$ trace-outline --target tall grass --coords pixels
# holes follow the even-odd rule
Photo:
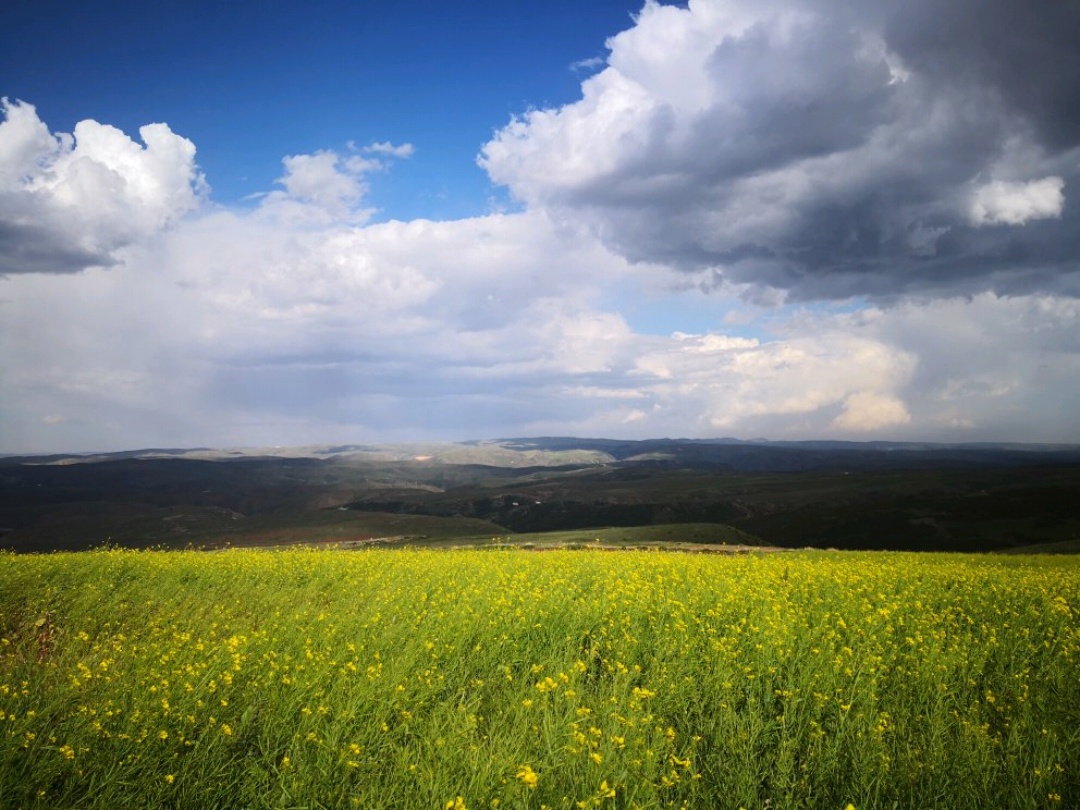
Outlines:
[[[1070,559],[806,553],[725,557],[629,552],[414,551],[122,552],[0,557],[0,806],[15,808],[223,807],[492,808],[846,808],[1080,807],[1080,567]]]

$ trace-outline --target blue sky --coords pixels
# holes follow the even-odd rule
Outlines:
[[[155,446],[236,446],[570,435],[1080,442],[1080,59],[1076,4],[909,0],[854,5],[843,0],[692,0],[688,3],[22,3],[0,16],[0,452],[87,451]]]
[[[397,168],[391,181],[373,183],[371,200],[386,218],[457,217],[486,213],[490,197],[502,198],[475,161],[479,146],[514,115],[532,106],[554,106],[576,98],[583,70],[573,64],[605,56],[604,38],[628,25],[639,5],[621,1],[526,3],[287,2],[74,3],[50,2],[20,4],[0,33],[0,70],[8,97],[32,101],[51,126],[68,132],[79,119],[94,118],[133,133],[146,122],[163,121],[199,145],[199,161],[220,204],[238,204],[245,195],[262,192],[281,174],[281,156],[374,141],[411,142],[418,148],[413,160]]]

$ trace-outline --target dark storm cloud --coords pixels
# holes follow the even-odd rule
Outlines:
[[[934,253],[922,256],[902,234],[888,234],[883,227],[879,205],[872,200],[841,210],[823,208],[811,211],[804,226],[788,236],[777,250],[767,253],[759,245],[757,253],[748,248],[721,258],[724,268],[716,270],[711,280],[718,286],[726,281],[757,284],[790,291],[793,300],[866,296],[885,301],[901,296],[967,295],[988,289],[1002,295],[1022,295],[1040,292],[1080,297],[1080,212],[1075,202],[1066,205],[1059,219],[1034,221],[1019,227],[974,228],[957,219],[938,218],[939,227],[948,229],[934,240]],[[925,227],[933,233],[934,222]]]
[[[109,266],[115,261],[106,253],[82,249],[71,240],[57,234],[54,229],[5,221],[0,217],[0,276],[23,273],[53,273],[78,272],[91,266]]]
[[[898,4],[883,29],[887,43],[914,69],[926,75],[949,81],[959,79],[992,87],[1034,127],[1037,138],[1050,150],[1065,151],[1080,143],[1080,11],[1080,4],[1067,0],[957,0],[946,4],[934,0],[918,0]]]
[[[608,245],[634,261],[657,261],[702,274],[703,284],[732,282],[781,289],[795,299],[1033,291],[1080,295],[1077,245],[1080,222],[1074,198],[1080,188],[1080,3],[922,2],[879,6],[843,2],[770,6],[691,3],[688,9],[647,5],[634,30],[613,39],[609,70],[585,83],[583,100],[556,111],[536,111],[511,124],[486,146],[480,162],[528,203],[589,222]]]

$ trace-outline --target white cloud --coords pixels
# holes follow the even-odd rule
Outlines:
[[[389,142],[379,142],[360,148],[350,141],[347,146],[351,154],[343,154],[328,149],[309,154],[290,155],[281,159],[286,174],[274,181],[285,189],[254,196],[261,199],[262,211],[280,221],[288,221],[294,226],[361,224],[369,220],[375,211],[362,205],[369,190],[368,175],[389,168],[385,158],[408,158],[414,151],[412,144],[395,145]],[[363,157],[370,154],[377,157]]]
[[[397,158],[409,158],[414,154],[415,150],[413,144],[407,143],[395,145],[388,141],[384,142],[376,142],[362,148],[361,151],[369,153],[374,153]]]
[[[903,402],[895,397],[871,392],[860,392],[849,396],[844,400],[844,410],[833,422],[833,426],[843,431],[858,432],[874,432],[911,423],[911,418]]]
[[[346,223],[291,223],[258,208],[250,213],[214,211],[186,222],[145,247],[126,250],[124,265],[58,281],[44,276],[26,276],[5,281],[3,296],[18,304],[1,323],[0,371],[13,395],[5,420],[28,441],[45,441],[34,413],[65,413],[69,430],[92,421],[110,425],[84,441],[127,434],[121,446],[162,443],[152,430],[175,431],[167,442],[267,442],[276,428],[300,439],[308,429],[327,436],[372,431],[413,433],[481,431],[507,392],[602,377],[621,363],[622,346],[631,334],[620,317],[588,303],[605,279],[626,266],[591,241],[557,229],[539,215],[494,216],[455,222],[391,222],[359,228]],[[542,409],[548,404],[539,397],[525,408]]]
[[[659,202],[666,192],[682,192],[712,213],[724,210],[723,185],[753,176],[761,170],[795,166],[801,160],[829,152],[838,139],[858,147],[880,122],[880,103],[888,99],[888,53],[883,45],[875,60],[867,57],[862,32],[838,33],[836,23],[810,9],[778,3],[692,2],[685,8],[647,3],[634,27],[610,39],[608,69],[582,83],[582,100],[557,109],[534,110],[513,121],[484,146],[480,164],[526,202],[618,207],[617,196],[631,204]],[[805,105],[818,105],[822,117],[790,122],[792,129],[761,131],[761,124],[776,123]],[[831,113],[844,114],[846,134],[832,131]],[[604,198],[601,180],[616,194]]]
[[[898,393],[908,386],[917,364],[917,357],[897,347],[817,323],[819,334],[801,334],[763,342],[718,334],[696,335],[678,334],[637,358],[637,372],[645,377],[644,387],[653,390],[662,409],[696,407],[699,430],[718,429],[742,434],[754,424],[779,424],[779,418],[792,417],[801,428],[812,424],[818,432],[834,427],[842,431],[861,430],[852,419],[833,418],[835,410],[844,405],[885,401],[900,402]],[[896,422],[881,422],[876,427],[892,427]]]
[[[483,147],[478,163],[520,200],[571,221],[587,223],[606,245],[633,261],[660,262],[690,273],[709,272],[715,285],[744,286],[755,299],[770,287],[802,300],[913,294],[952,295],[1058,283],[1074,291],[1075,258],[1047,261],[1047,254],[1071,256],[1075,222],[1036,235],[1015,235],[1007,245],[978,225],[1017,225],[1064,215],[1063,187],[1078,170],[1073,151],[1080,137],[1051,150],[1049,124],[1009,89],[1016,78],[981,68],[985,42],[973,35],[954,46],[930,33],[938,28],[937,4],[853,4],[838,0],[813,3],[692,0],[684,7],[647,2],[632,28],[609,39],[607,68],[581,82],[581,99],[557,108],[531,110],[512,120]],[[1059,93],[1051,57],[1026,43],[1015,51],[1023,69],[1049,94]],[[945,10],[961,31],[982,28],[978,4],[950,3]],[[996,182],[971,191],[976,177],[1044,177],[1029,183]],[[1018,24],[1037,26],[1037,10],[1017,7]]]
[[[719,331],[661,336],[636,333],[620,313],[604,305],[604,291],[628,274],[627,264],[581,233],[563,230],[541,215],[503,215],[459,221],[286,227],[262,214],[219,211],[186,221],[143,249],[128,248],[123,265],[64,278],[30,274],[4,280],[0,368],[6,391],[0,421],[29,449],[92,449],[169,444],[279,444],[356,439],[452,438],[550,434],[877,438],[1058,440],[1080,434],[1080,347],[1078,302],[1046,296],[958,299],[857,312],[800,311],[766,314],[757,338]]]
[[[5,119],[0,125],[0,273],[77,271],[89,266],[113,264],[117,248],[145,239],[171,225],[198,207],[206,186],[195,164],[195,146],[188,140],[174,134],[166,124],[151,124],[140,128],[141,146],[116,128],[90,120],[78,122],[72,135],[50,135],[32,105],[2,100]]]
[[[19,102],[11,103],[4,97],[0,102],[5,119],[0,125],[0,187],[5,192],[19,188],[41,171],[48,158],[58,150],[57,140],[50,134],[47,126],[39,119],[33,106]]]
[[[281,159],[286,173],[276,181],[285,190],[271,192],[262,198],[262,207],[280,217],[298,220],[321,220],[325,225],[334,222],[364,222],[374,213],[370,210],[358,207],[368,190],[365,174],[383,168],[379,162],[356,156],[344,157],[331,150],[322,150],[312,154],[289,155]]]
[[[285,157],[282,161],[287,173],[279,181],[285,188],[288,194],[294,197],[311,200],[328,207],[339,205],[352,205],[359,201],[365,190],[358,179],[365,167],[360,166],[355,169],[333,152],[322,151],[312,155],[297,155]]]
[[[976,226],[989,225],[1022,225],[1032,220],[1060,217],[1064,204],[1064,179],[1052,176],[1026,182],[995,181],[979,187],[973,193],[970,211],[971,222]]]
[[[372,223],[364,202],[370,175],[411,150],[390,143],[285,157],[280,185],[250,211],[201,206],[194,146],[161,123],[140,130],[144,146],[106,125],[82,121],[72,137],[53,136],[29,105],[11,104],[0,130],[0,257],[22,270],[92,268],[75,276],[23,273],[0,278],[0,421],[4,450],[93,449],[154,445],[265,444],[546,434],[1059,440],[1080,438],[1080,302],[1041,290],[894,301],[890,307],[793,308],[768,291],[776,266],[772,238],[822,231],[824,239],[857,245],[865,236],[856,223],[820,214],[860,199],[877,173],[891,196],[879,233],[922,263],[914,269],[867,251],[864,276],[895,292],[903,273],[949,275],[937,264],[969,231],[973,167],[951,174],[946,194],[927,202],[919,189],[937,171],[951,172],[958,96],[930,96],[918,63],[859,33],[829,30],[817,11],[771,4],[692,2],[688,9],[647,5],[633,30],[612,39],[610,67],[584,82],[584,99],[559,110],[535,111],[504,130],[485,149],[485,164],[530,204],[524,212],[458,220]],[[992,176],[1045,178],[986,192],[982,224],[1033,224],[1009,232],[1010,239],[1044,227],[1068,172],[1043,169],[1039,149],[996,150]],[[707,264],[726,252],[725,262],[767,275],[739,279],[744,293],[777,309],[744,308],[701,276],[680,275],[677,294],[668,291],[672,268],[694,253]],[[821,101],[808,130],[786,131],[795,100]],[[635,318],[666,307],[663,328],[650,333]],[[855,134],[837,149],[832,116]],[[814,243],[794,245],[813,259]]]

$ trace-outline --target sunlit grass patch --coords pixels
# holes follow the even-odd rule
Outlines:
[[[404,551],[294,551],[207,554],[106,551],[80,555],[0,556],[0,805],[14,807],[670,807],[1080,807],[1077,771],[1080,764],[1080,568],[1070,559],[807,553],[714,557],[638,552]]]

